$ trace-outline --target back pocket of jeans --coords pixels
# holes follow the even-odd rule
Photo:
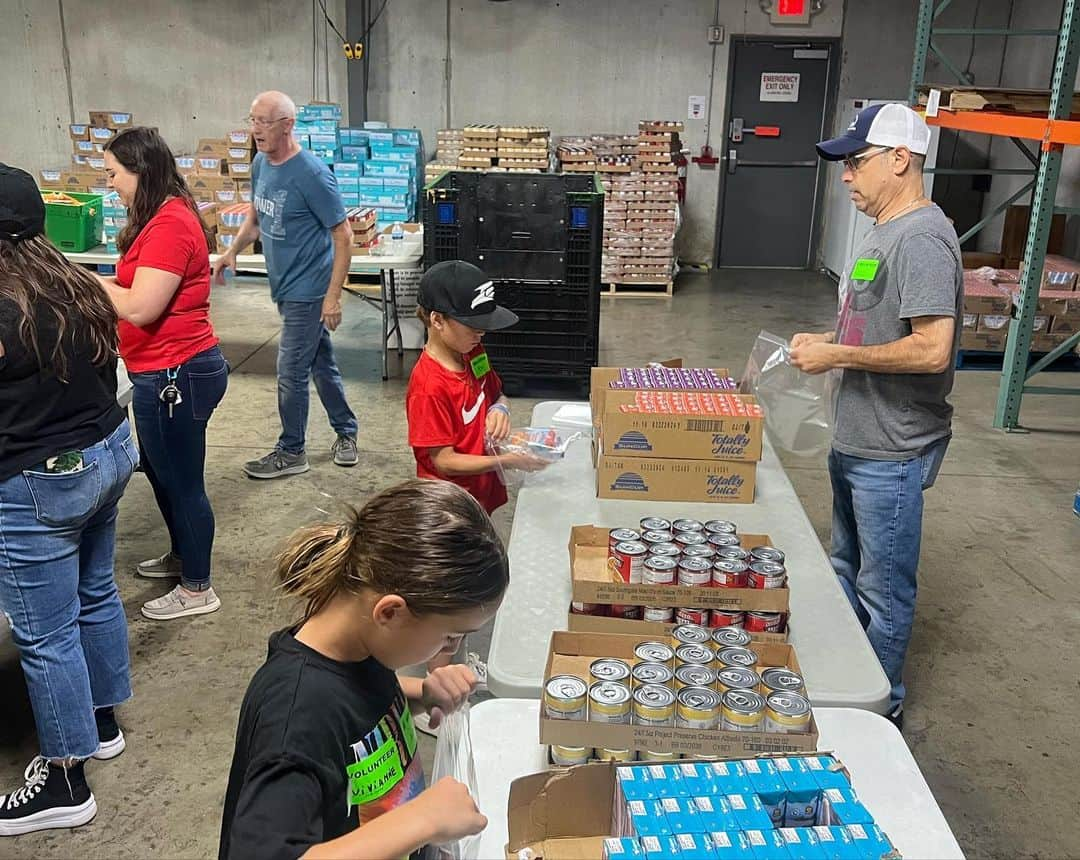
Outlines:
[[[223,361],[219,369],[209,372],[188,372],[188,389],[190,394],[192,415],[193,419],[201,421],[207,421],[224,396],[228,382],[228,365]]]
[[[79,471],[64,473],[51,473],[24,471],[23,475],[34,501],[36,518],[45,524],[55,526],[76,526],[85,522],[97,510],[101,495],[101,475],[97,461],[92,461]]]

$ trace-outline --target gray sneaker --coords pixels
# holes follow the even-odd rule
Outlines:
[[[333,461],[337,466],[350,467],[357,465],[358,461],[358,453],[356,440],[351,437],[340,434],[332,447]]]
[[[179,585],[161,597],[144,603],[141,609],[142,616],[152,620],[168,620],[182,617],[212,613],[222,606],[212,587],[200,592],[194,596],[190,596],[182,591]]]
[[[306,454],[290,454],[284,451],[276,449],[264,457],[244,463],[243,470],[249,477],[257,479],[270,479],[303,473],[309,471],[309,463]]]
[[[137,575],[148,578],[166,578],[177,577],[182,574],[182,560],[170,551],[159,557],[139,562],[137,566]]]

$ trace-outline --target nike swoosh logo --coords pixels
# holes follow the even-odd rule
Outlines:
[[[463,406],[461,411],[463,422],[468,426],[477,416],[481,406],[485,400],[485,393],[482,389],[472,409],[466,410]]]

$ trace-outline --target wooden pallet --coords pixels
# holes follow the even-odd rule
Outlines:
[[[670,298],[673,294],[673,280],[669,279],[665,281],[648,282],[604,283],[601,295],[631,298]]]
[[[926,106],[930,89],[937,89],[941,93],[940,106],[951,110],[964,111],[986,111],[1046,114],[1049,110],[1050,98],[1050,90],[1028,89],[1009,89],[982,87],[966,87],[925,84],[919,88],[919,104]],[[1071,113],[1080,113],[1080,93],[1073,96]]]

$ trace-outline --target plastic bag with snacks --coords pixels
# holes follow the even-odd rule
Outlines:
[[[498,442],[487,439],[488,452],[500,458],[496,461],[496,470],[502,483],[507,486],[516,486],[522,482],[526,473],[538,471],[563,458],[570,443],[580,437],[580,433],[565,434],[554,428],[525,427],[512,430],[506,438]]]

